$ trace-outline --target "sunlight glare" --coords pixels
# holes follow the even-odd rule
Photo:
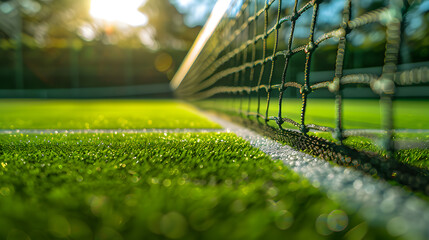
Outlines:
[[[111,22],[118,22],[127,24],[133,26],[139,26],[146,25],[148,20],[147,16],[138,11],[138,9],[146,0],[91,0],[90,12],[91,16],[95,18],[100,19]]]

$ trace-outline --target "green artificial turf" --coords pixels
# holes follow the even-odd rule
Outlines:
[[[380,129],[383,125],[381,121],[381,114],[380,101],[376,99],[343,99],[343,127],[347,129]],[[399,129],[429,129],[429,100],[394,100],[394,128]],[[305,120],[305,124],[313,124],[335,128],[336,118],[335,99],[320,99],[308,98]],[[224,111],[231,109],[235,111],[239,109],[240,105],[240,99],[216,99],[203,101],[196,104],[204,108],[213,109]],[[283,100],[282,111],[282,117],[286,117],[291,119],[300,124],[302,101],[299,99],[293,99],[287,98]],[[273,98],[270,103],[269,108],[269,116],[278,117],[278,99]],[[257,98],[252,98],[250,106],[250,112],[257,112]],[[259,112],[263,115],[265,115],[267,104],[266,100],[262,98]],[[245,97],[241,105],[245,113],[248,109],[248,99]],[[297,128],[287,123],[283,123],[285,128]],[[274,125],[277,124],[273,121],[269,121]]]
[[[280,162],[275,162],[248,143],[232,134],[224,133],[174,134],[84,134],[0,135],[0,239],[99,239],[318,239],[326,237],[337,239],[390,239],[385,230],[371,227],[355,214],[346,211],[296,174],[289,170]]]
[[[130,129],[153,128],[220,128],[220,126],[210,121],[202,116],[192,107],[186,104],[174,101],[164,100],[34,100],[13,100],[0,100],[0,129]]]
[[[400,149],[394,152],[394,158],[398,161],[413,166],[426,169],[429,169],[429,149],[413,148],[408,149]],[[343,142],[344,145],[348,146],[357,150],[363,151],[367,151],[377,153],[378,155],[385,156],[387,152],[373,140],[369,138],[362,136],[351,136],[346,138]],[[427,142],[429,137],[427,133],[399,133],[395,135],[394,140],[409,141],[423,141]],[[323,132],[310,132],[309,135],[320,137],[328,140],[334,142],[336,142],[331,133]]]

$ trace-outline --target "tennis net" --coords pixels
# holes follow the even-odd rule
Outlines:
[[[352,166],[387,179],[394,179],[406,185],[429,193],[428,172],[399,162],[394,159],[395,152],[394,101],[397,96],[416,97],[416,92],[421,91],[421,97],[428,97],[429,73],[428,62],[415,63],[414,59],[419,59],[418,46],[409,46],[414,35],[409,13],[425,12],[420,1],[368,1],[334,0],[330,1],[314,0],[310,1],[254,0],[227,0],[219,2],[171,84],[177,96],[194,102],[203,107],[218,110],[247,125],[296,148],[336,162],[342,165]],[[344,127],[354,119],[344,119],[344,99],[353,94],[362,99],[377,99],[379,115],[375,130],[356,125],[357,129]],[[343,141],[350,135],[358,136],[369,135],[381,142],[380,146],[385,154],[375,154],[357,150],[344,145]],[[311,103],[319,106],[325,102],[333,106],[333,124],[320,124],[307,119],[312,112],[325,110],[311,108]],[[321,133],[328,133],[329,137],[319,138]],[[411,92],[402,96],[403,89]],[[365,113],[365,104],[360,109]],[[294,107],[298,101],[299,107]]]

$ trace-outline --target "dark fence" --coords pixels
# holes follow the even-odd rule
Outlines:
[[[87,96],[88,89],[99,88],[137,86],[137,89],[142,89],[144,85],[162,84],[167,85],[185,54],[184,51],[169,50],[154,52],[143,49],[128,49],[110,45],[94,44],[90,46],[85,46],[81,49],[67,48],[23,48],[22,88],[17,85],[16,58],[15,49],[0,50],[1,57],[0,62],[0,89],[4,93],[11,89],[8,93],[0,95],[0,97],[13,97],[15,92],[17,97],[22,97],[24,93],[29,93],[29,96],[54,96],[59,94],[53,94],[55,89],[62,89],[63,93],[68,89],[74,89],[81,94],[67,94],[71,97],[80,95]],[[155,61],[161,56],[164,62]],[[109,94],[101,94],[106,98]],[[16,89],[26,91],[11,91]],[[81,91],[75,89],[87,89]],[[113,93],[112,97],[118,95]],[[130,90],[134,94],[135,90]]]

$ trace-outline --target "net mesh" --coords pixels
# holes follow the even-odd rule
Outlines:
[[[343,165],[350,165],[389,179],[393,178],[413,188],[417,188],[428,193],[427,171],[399,163],[392,158],[395,150],[393,119],[393,99],[399,87],[429,85],[429,70],[428,66],[413,67],[405,70],[398,69],[398,65],[402,60],[401,51],[404,47],[403,40],[407,11],[420,2],[393,0],[368,10],[357,6],[351,0],[339,1],[284,1],[280,0],[252,1],[232,1],[232,2],[214,32],[192,64],[176,90],[177,96],[190,100],[198,100],[217,99],[208,103],[211,108],[216,108],[231,113],[236,119],[294,147],[337,162]],[[348,131],[343,127],[344,89],[365,88],[378,97],[382,114],[380,121],[381,130],[377,135],[383,142],[382,146],[388,156],[373,155],[350,149],[342,144],[343,138],[360,131]],[[382,29],[383,46],[374,46],[384,50],[381,73],[360,72],[346,73],[345,66],[349,66],[347,54],[360,52],[349,39],[370,34],[369,29],[374,26]],[[307,123],[309,98],[321,91],[329,92],[335,100],[335,126]],[[331,46],[330,51],[335,51],[335,58],[331,67],[334,72],[333,77],[326,81],[319,81],[318,72],[311,69],[323,64],[324,51],[316,57],[317,63],[311,64],[323,44]],[[297,94],[301,102],[298,117],[292,117],[285,100],[287,94],[292,95]],[[336,143],[307,135],[309,131],[330,132]],[[324,4],[329,8],[337,5],[341,2],[341,17],[335,16],[336,11],[327,9],[320,11]],[[297,74],[296,68],[301,68],[302,74]]]

